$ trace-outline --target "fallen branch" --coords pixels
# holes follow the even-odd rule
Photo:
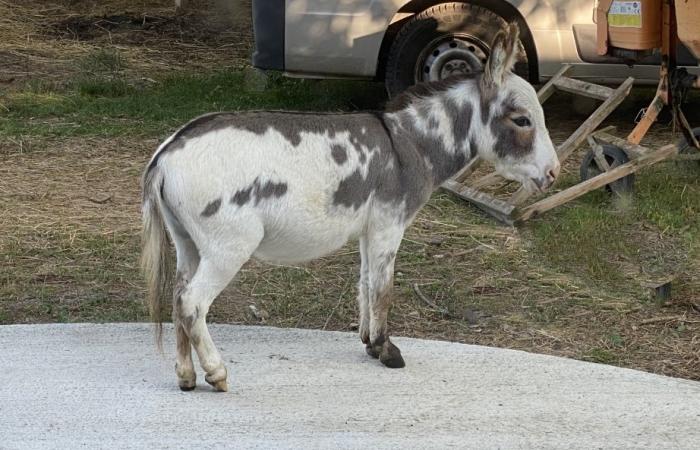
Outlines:
[[[639,325],[644,325],[662,322],[671,322],[673,321],[687,323],[700,323],[700,320],[691,320],[686,318],[682,316],[665,316],[667,317],[662,317],[646,319],[641,321]]]
[[[425,303],[433,309],[438,312],[446,316],[451,317],[455,317],[446,309],[440,307],[430,300],[421,292],[417,283],[412,283],[412,287],[417,296]]]

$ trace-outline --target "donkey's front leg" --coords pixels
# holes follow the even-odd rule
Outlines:
[[[367,353],[372,356],[379,359],[385,366],[392,368],[400,368],[406,366],[399,350],[390,340],[387,329],[387,320],[392,298],[394,265],[396,254],[404,232],[403,228],[394,227],[376,232],[370,233],[366,247],[367,259],[369,270],[369,314],[370,318],[369,333],[369,342],[366,347]]]

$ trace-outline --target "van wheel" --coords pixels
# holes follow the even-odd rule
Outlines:
[[[386,88],[390,98],[416,83],[441,80],[454,75],[481,72],[490,52],[490,45],[497,32],[506,26],[506,21],[492,11],[467,3],[444,3],[432,7],[416,15],[401,28],[394,40],[387,59],[385,78]],[[516,73],[527,76],[527,59],[524,53],[515,68]]]

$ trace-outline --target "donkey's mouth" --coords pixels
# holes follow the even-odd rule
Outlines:
[[[551,180],[547,178],[530,178],[529,182],[530,186],[529,187],[531,191],[538,191],[542,193],[546,192],[553,183],[554,180]]]

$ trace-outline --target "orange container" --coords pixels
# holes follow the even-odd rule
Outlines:
[[[633,50],[647,50],[661,47],[662,39],[661,31],[662,25],[662,0],[650,0],[622,1],[613,0],[607,15],[610,46]],[[691,0],[694,4],[699,0]]]
[[[689,50],[693,53],[696,58],[700,59],[700,0],[675,0],[675,4],[677,28],[678,37]]]

